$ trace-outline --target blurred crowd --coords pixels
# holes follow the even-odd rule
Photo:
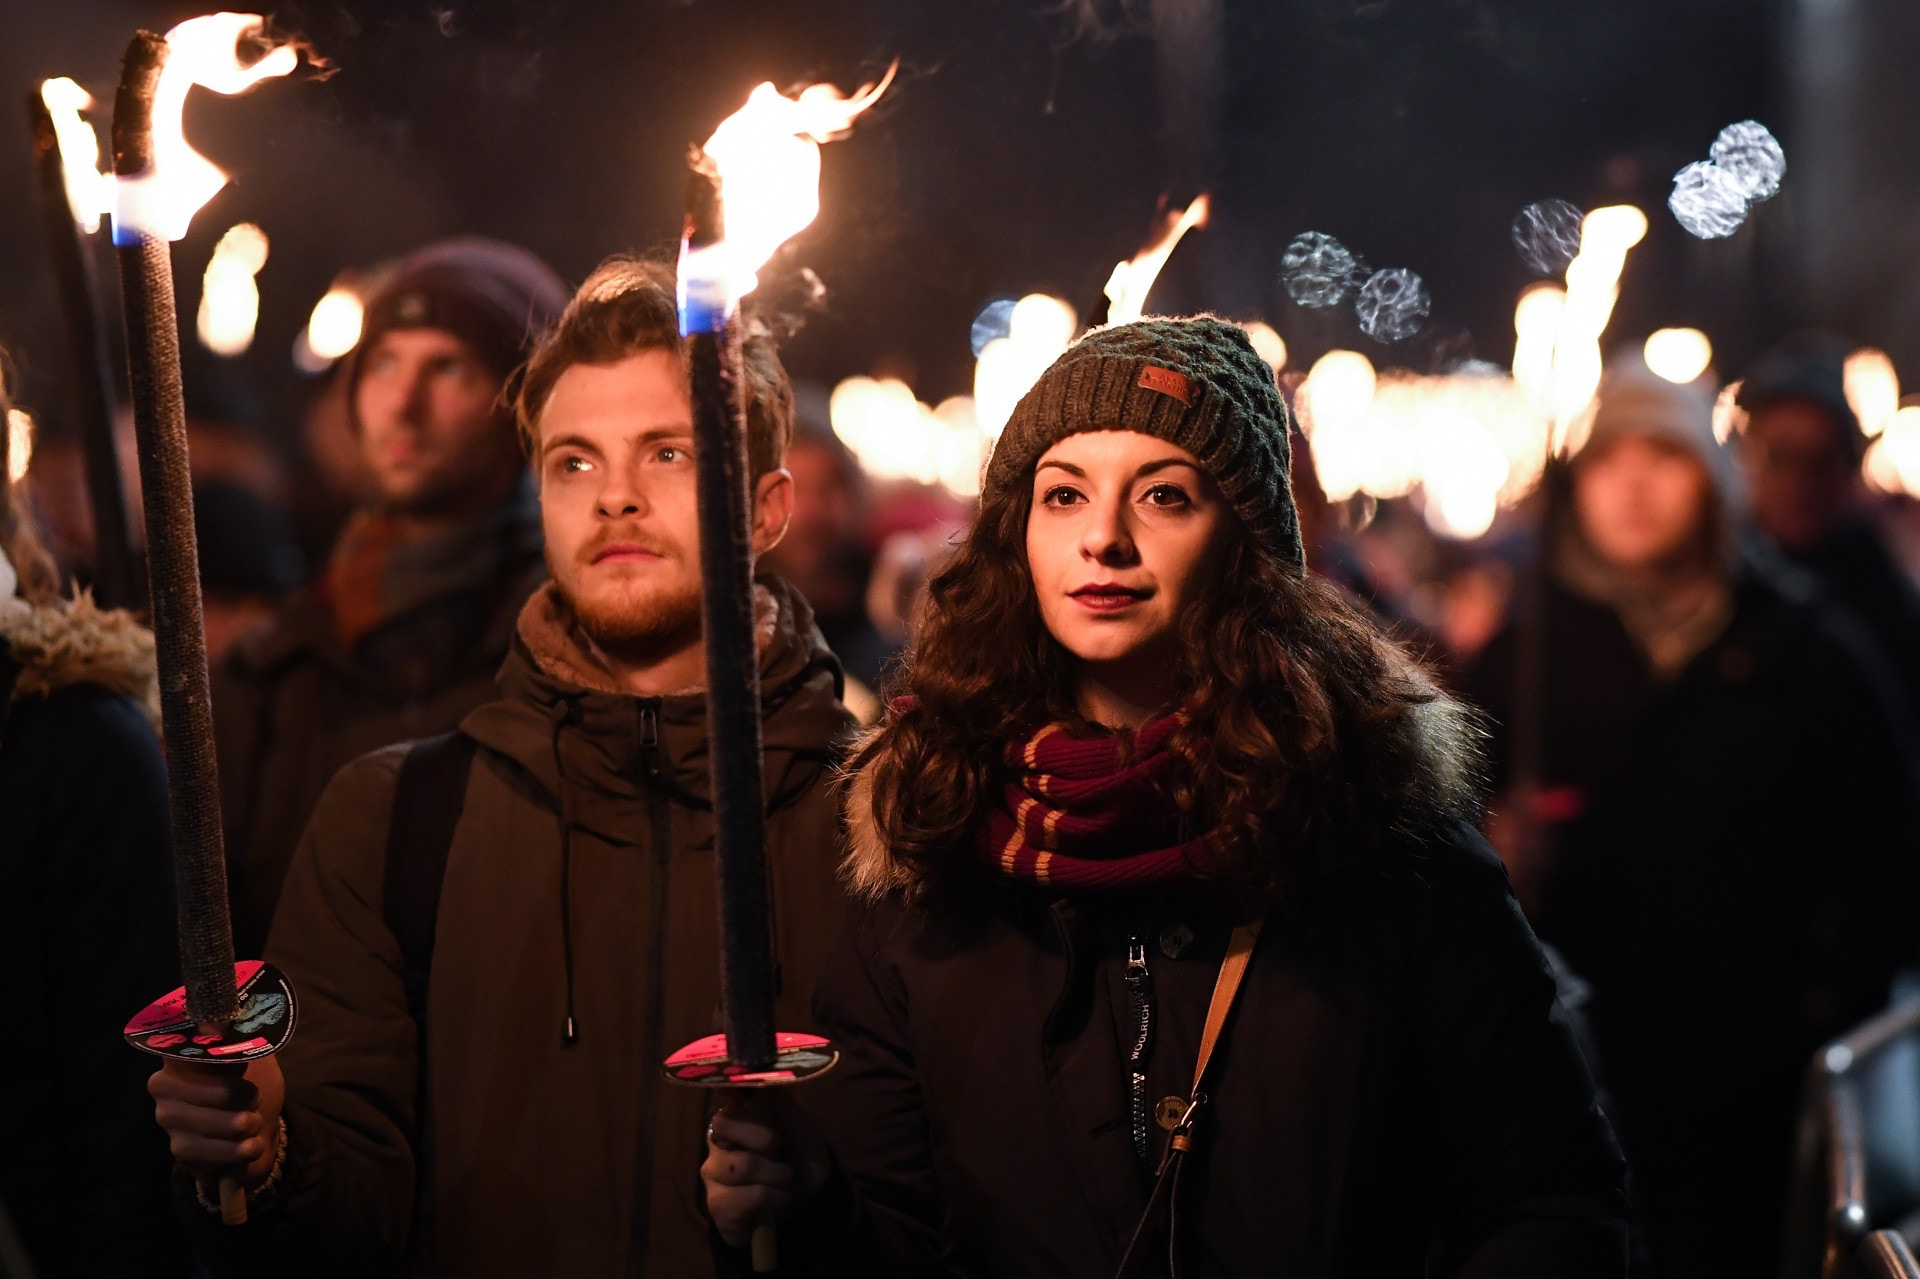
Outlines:
[[[1487,828],[1537,932],[1559,955],[1636,1178],[1637,1210],[1667,1274],[1699,1273],[1714,1243],[1702,1223],[1775,1222],[1784,1201],[1801,1076],[1812,1050],[1885,1004],[1893,978],[1919,958],[1901,915],[1920,875],[1920,589],[1920,505],[1869,491],[1861,476],[1866,438],[1845,393],[1845,343],[1804,336],[1786,341],[1744,374],[1732,438],[1715,435],[1715,375],[1677,385],[1625,356],[1609,365],[1583,446],[1551,465],[1538,491],[1472,541],[1437,535],[1407,499],[1327,501],[1298,437],[1294,481],[1312,566],[1354,593],[1487,717]],[[189,391],[194,488],[238,953],[258,954],[295,840],[334,771],[374,747],[448,730],[489,694],[523,601],[545,576],[538,508],[503,398],[531,330],[563,308],[569,293],[553,272],[517,247],[467,238],[426,248],[382,273],[355,350],[314,379],[307,403],[249,417]],[[866,722],[881,715],[892,666],[911,640],[916,601],[971,516],[968,502],[939,487],[873,479],[832,428],[825,389],[800,386],[789,468],[795,512],[787,537],[762,563],[805,595],[846,674],[847,704]],[[40,604],[96,581],[97,548],[79,441],[44,433],[18,458],[9,519],[37,526],[57,577],[20,597]],[[119,438],[129,505],[139,503],[130,429]],[[173,961],[165,936],[146,939],[157,972]],[[32,1184],[0,1187],[9,1206],[34,1202]],[[144,1120],[103,1143],[158,1138]],[[136,1095],[148,1066],[125,1053]]]

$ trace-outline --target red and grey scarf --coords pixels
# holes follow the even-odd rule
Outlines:
[[[1002,804],[988,814],[981,851],[1004,875],[1059,888],[1103,889],[1151,887],[1192,881],[1210,857],[1206,838],[1187,838],[1164,784],[1174,761],[1167,744],[1185,717],[1177,713],[1141,726],[1130,745],[1111,737],[1074,737],[1063,725],[1051,724],[1009,749],[1007,761],[1013,772]]]

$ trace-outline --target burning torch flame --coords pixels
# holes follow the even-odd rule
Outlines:
[[[202,295],[197,316],[197,331],[202,344],[218,355],[231,357],[244,353],[253,342],[261,298],[254,278],[267,262],[269,243],[265,233],[253,223],[240,223],[229,229],[216,245],[204,275]]]
[[[718,179],[724,239],[711,245],[683,250],[679,276],[683,283],[719,290],[728,314],[758,285],[757,272],[783,243],[810,225],[819,212],[820,144],[845,136],[856,118],[874,104],[892,81],[897,62],[878,83],[864,86],[849,98],[829,83],[809,86],[790,99],[765,82],[753,90],[745,106],[720,124],[700,150]]]
[[[1115,325],[1137,321],[1142,317],[1147,297],[1172,252],[1188,230],[1206,225],[1210,210],[1209,195],[1201,194],[1182,213],[1165,215],[1166,226],[1158,240],[1140,251],[1133,259],[1116,264],[1104,290],[1109,302],[1108,322]]]
[[[113,175],[99,171],[100,147],[94,128],[81,118],[81,112],[93,106],[94,100],[87,91],[70,78],[62,77],[43,81],[40,94],[51,118],[61,155],[69,204],[77,225],[87,234],[98,230],[102,219],[112,211],[114,186]]]
[[[250,65],[243,65],[238,58],[238,43],[263,28],[265,19],[254,14],[219,13],[192,19],[173,28],[166,37],[169,50],[152,106],[151,165],[143,172],[118,179],[114,222],[116,243],[131,243],[139,234],[172,241],[184,237],[193,216],[226,185],[228,176],[190,146],[184,137],[181,118],[188,89],[197,84],[229,96],[243,92],[265,78],[289,74],[298,64],[298,53],[292,45],[279,45]]]

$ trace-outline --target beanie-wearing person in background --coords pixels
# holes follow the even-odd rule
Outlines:
[[[494,693],[494,676],[507,652],[521,604],[545,577],[538,510],[510,411],[500,396],[506,379],[566,305],[567,293],[557,276],[534,256],[510,244],[462,238],[430,246],[401,261],[367,308],[363,334],[346,370],[353,415],[373,491],[369,503],[349,521],[316,584],[282,604],[270,622],[239,639],[214,670],[213,699],[237,952],[259,955],[294,848],[324,787],[344,764],[380,746],[446,731]]]
[[[1732,460],[1712,436],[1710,398],[1628,364],[1608,373],[1589,440],[1571,462],[1570,501],[1553,518],[1543,686],[1516,688],[1520,635],[1511,627],[1489,643],[1465,684],[1495,722],[1496,777],[1504,787],[1537,777],[1530,813],[1508,792],[1495,830],[1527,829],[1532,837],[1503,844],[1539,932],[1593,988],[1587,1011],[1649,1232],[1653,1274],[1681,1276],[1761,1273],[1779,1248],[1800,1076],[1815,1047],[1883,1004],[1893,971],[1911,955],[1910,930],[1900,926],[1916,882],[1916,798],[1909,735],[1891,679],[1855,626],[1818,601],[1812,585],[1739,546]],[[1514,759],[1514,723],[1530,706],[1542,718],[1540,759]]]
[[[1114,1274],[1189,1105],[1209,1011],[1228,1011],[1168,1198],[1178,1240],[1156,1231],[1146,1263],[1173,1251],[1187,1276],[1620,1275],[1626,1264],[1624,1169],[1541,955],[1490,851],[1471,827],[1476,738],[1464,711],[1332,586],[1307,573],[1288,477],[1287,421],[1269,370],[1236,326],[1207,317],[1139,322],[1094,332],[1066,351],[1020,403],[987,468],[979,518],[952,562],[937,574],[889,714],[854,759],[849,874],[864,903],[816,993],[816,1013],[846,1056],[771,1127],[730,1108],[715,1116],[703,1177],[726,1268],[744,1271],[750,1227],[780,1213],[786,1273],[1106,1279]],[[1242,994],[1223,1007],[1214,992],[1251,941]]]
[[[1920,592],[1901,570],[1867,513],[1860,463],[1867,442],[1844,390],[1845,347],[1837,343],[1804,340],[1779,348],[1760,361],[1741,385],[1739,401],[1748,418],[1735,448],[1750,488],[1752,524],[1790,560],[1815,577],[1832,598],[1863,623],[1905,687],[1910,712],[1920,717]]]
[[[9,481],[7,395],[0,385],[0,968],[6,975],[13,1046],[0,1070],[0,1212],[9,1221],[36,1273],[51,1279],[114,1279],[134,1275],[167,1279],[188,1274],[187,1240],[171,1212],[168,1143],[149,1121],[141,1081],[153,1064],[125,1043],[119,1031],[130,1014],[180,981],[173,912],[167,782],[157,730],[158,697],[152,636],[125,612],[100,610],[87,598],[61,599],[57,572],[27,515],[24,494]]]

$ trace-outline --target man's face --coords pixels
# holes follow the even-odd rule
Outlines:
[[[700,566],[691,409],[684,366],[672,352],[654,349],[605,365],[573,365],[559,376],[539,415],[537,459],[547,560],[556,586],[596,646],[631,656],[674,652],[698,640],[700,629]],[[783,470],[761,477],[756,487],[754,546],[757,553],[777,542],[791,510],[791,480]]]
[[[1573,487],[1574,505],[1581,529],[1593,550],[1612,567],[1629,570],[1654,568],[1673,563],[1699,544],[1704,535],[1710,482],[1701,463],[1685,447],[1652,437],[1627,436],[1596,446],[1578,460]]]
[[[858,606],[864,583],[849,568],[850,551],[857,549],[862,515],[841,458],[828,446],[802,439],[788,450],[786,465],[793,477],[794,513],[790,526],[776,553],[768,557],[768,565],[799,589],[818,611],[837,614]]]
[[[1833,532],[1845,515],[1858,471],[1840,424],[1828,410],[1806,400],[1783,400],[1752,413],[1739,451],[1749,482],[1753,519],[1760,529],[1789,551],[1815,545]]]
[[[483,508],[502,500],[519,472],[518,444],[496,411],[502,381],[479,360],[463,340],[439,328],[405,328],[383,333],[363,357],[353,403],[360,430],[360,449],[378,495],[386,505],[407,513],[426,515],[460,513]]]

